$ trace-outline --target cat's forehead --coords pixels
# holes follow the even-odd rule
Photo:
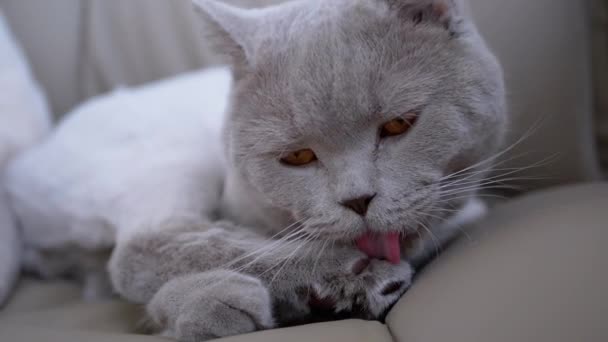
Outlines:
[[[273,105],[265,113],[266,117],[277,115],[291,118],[283,121],[285,125],[306,126],[317,125],[325,127],[334,121],[344,125],[383,111],[407,110],[421,105],[449,73],[450,64],[443,61],[449,42],[448,34],[436,30],[431,33],[411,30],[411,25],[391,25],[392,20],[380,14],[365,18],[349,17],[347,11],[330,20],[317,22],[315,27],[268,43],[255,68],[255,78],[248,88],[258,94],[257,108],[264,107],[263,102],[273,99],[268,105]],[[362,17],[371,10],[354,8],[353,12],[360,13]]]
[[[265,136],[278,137],[277,146],[316,133],[315,139],[351,134],[370,125],[376,125],[381,118],[388,118],[420,109],[432,102],[466,101],[479,85],[481,70],[477,51],[467,42],[454,39],[450,31],[434,22],[417,22],[412,16],[404,17],[388,5],[389,0],[337,0],[333,1],[312,1],[303,6],[312,6],[307,10],[297,8],[266,23],[265,37],[259,37],[252,73],[237,87],[236,112],[244,129],[262,131]]]

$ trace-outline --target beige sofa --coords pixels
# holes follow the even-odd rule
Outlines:
[[[593,135],[591,76],[587,5],[585,1],[561,0],[471,0],[473,15],[505,66],[513,116],[512,141],[534,128],[532,135],[512,151],[508,167],[525,167],[551,156],[551,162],[523,171],[513,183],[530,192],[496,205],[485,220],[479,223],[422,272],[411,289],[390,313],[385,324],[360,321],[344,321],[270,331],[231,338],[226,341],[332,341],[401,341],[406,342],[471,341],[608,341],[608,195],[608,184],[601,182]],[[196,19],[190,12],[187,0],[0,0],[0,4],[25,48],[36,74],[47,90],[55,113],[61,114],[83,99],[123,84],[137,84],[217,62],[198,35]],[[161,338],[132,334],[140,309],[123,302],[85,303],[78,298],[78,289],[67,283],[44,283],[25,279],[14,298],[0,314],[0,341],[155,341]]]

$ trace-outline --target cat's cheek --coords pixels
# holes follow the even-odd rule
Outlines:
[[[261,161],[262,165],[253,167],[254,172],[251,172],[248,178],[250,183],[257,188],[262,195],[274,206],[290,212],[294,216],[296,220],[301,220],[320,215],[324,212],[318,208],[320,203],[322,208],[331,207],[327,198],[328,186],[325,180],[327,178],[322,170],[316,165],[301,168],[282,165],[273,161]]]

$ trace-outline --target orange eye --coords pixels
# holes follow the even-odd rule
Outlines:
[[[313,150],[309,149],[305,149],[293,152],[292,152],[283,157],[281,160],[282,163],[292,166],[304,166],[309,164],[317,160],[317,157]]]
[[[380,137],[383,138],[394,136],[398,136],[406,133],[415,123],[417,118],[417,114],[413,113],[407,113],[402,117],[396,118],[384,124],[381,128]]]

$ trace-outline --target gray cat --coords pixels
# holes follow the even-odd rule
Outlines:
[[[410,286],[414,269],[457,233],[459,226],[480,216],[485,209],[475,195],[503,139],[507,120],[502,72],[458,0],[297,0],[264,9],[244,10],[211,0],[194,0],[218,47],[231,61],[231,72],[220,77],[233,79],[222,132],[223,149],[216,149],[212,143],[195,150],[207,160],[181,169],[188,171],[163,178],[173,184],[183,182],[183,192],[149,192],[149,201],[157,197],[185,198],[183,209],[195,202],[203,220],[194,215],[148,224],[99,224],[99,235],[80,234],[72,243],[91,246],[116,244],[108,267],[114,289],[126,299],[147,305],[148,321],[155,332],[184,341],[198,341],[323,319],[346,317],[379,319]],[[34,216],[14,185],[11,192],[22,217],[29,217],[26,228],[49,222],[49,215]],[[40,251],[29,252],[35,267],[44,269]],[[139,216],[156,216],[163,206],[151,206]],[[11,173],[15,185],[25,172],[16,166]],[[142,171],[137,180],[157,175],[152,171]],[[133,169],[152,157],[139,157]],[[123,204],[114,212],[127,211]],[[214,128],[208,136],[215,138]]]
[[[495,152],[501,143],[506,124],[504,90],[500,67],[468,19],[464,18],[461,4],[454,1],[374,0],[297,1],[261,10],[241,10],[213,1],[198,0],[197,5],[215,33],[219,48],[231,58],[235,82],[225,128],[225,150],[228,166],[220,209],[222,217],[246,226],[242,227],[228,223],[210,223],[205,232],[188,228],[137,235],[116,249],[110,266],[115,286],[124,297],[147,304],[152,323],[167,335],[188,341],[233,335],[298,322],[319,309],[367,319],[379,318],[411,284],[412,264],[423,260],[436,243],[442,243],[456,231],[456,226],[480,211],[474,199],[475,185],[484,175],[462,172]],[[267,242],[266,237],[291,224],[291,228],[279,235],[281,242]]]

